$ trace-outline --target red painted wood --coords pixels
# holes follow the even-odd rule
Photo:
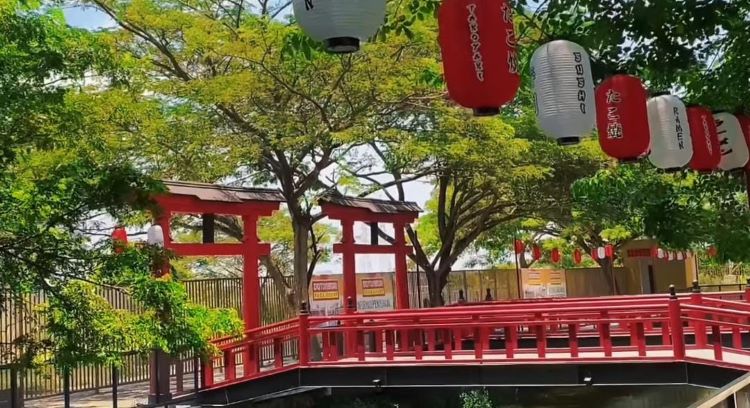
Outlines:
[[[451,331],[445,329],[443,339],[444,337],[443,347],[444,345],[444,355],[446,360],[452,360],[453,352],[452,354],[453,349],[452,344],[452,338],[451,340],[452,335]]]
[[[720,326],[717,323],[711,326],[712,332],[712,342],[714,354],[714,358],[719,361],[723,361],[723,355]]]
[[[599,324],[600,344],[604,351],[604,355],[608,357],[612,355],[612,346],[610,334],[610,323],[608,322],[609,316],[608,312],[606,310],[601,312],[602,323]]]
[[[397,309],[409,309],[408,273],[407,268],[407,255],[412,252],[411,247],[407,246],[405,240],[405,224],[400,222],[394,223],[395,249],[395,262],[396,304]]]
[[[474,355],[477,360],[481,360],[483,357],[483,341],[481,332],[481,328],[476,327],[473,331],[474,347]]]
[[[337,254],[344,254],[351,250],[356,254],[396,254],[401,250],[394,245],[379,245],[359,244],[355,244],[348,246],[342,242],[343,243],[337,243],[333,245],[333,252]],[[405,250],[411,250],[412,246],[405,246]]]
[[[395,350],[394,343],[394,336],[397,334],[393,331],[386,331],[386,338],[385,336],[386,344],[386,359],[390,361],[394,359]]]
[[[346,207],[324,202],[321,206],[322,211],[329,219],[336,220],[341,220],[347,218],[355,219],[359,221],[370,223],[372,222],[385,223],[401,222],[408,224],[414,221],[420,215],[416,212],[398,214],[387,214],[373,213],[366,209],[359,208]]]
[[[418,360],[422,360],[423,358],[423,348],[422,344],[416,344],[414,347],[415,355],[415,359]]]
[[[203,388],[211,388],[214,384],[214,382],[213,357],[201,359],[203,364],[202,366],[202,370]]]
[[[226,349],[223,354],[225,375],[225,380],[230,381],[236,379],[236,361],[234,351],[233,349]]]
[[[571,357],[579,357],[578,336],[578,325],[575,323],[568,325],[569,334],[569,341]]]
[[[670,329],[674,353],[674,357],[679,360],[685,359],[685,346],[683,322],[681,314],[680,303],[678,298],[674,297],[669,300],[669,306],[668,306],[670,321]]]
[[[510,359],[514,357],[515,351],[517,348],[517,327],[513,326],[509,327],[505,327],[505,337],[506,341],[505,345],[506,349],[506,357]]]

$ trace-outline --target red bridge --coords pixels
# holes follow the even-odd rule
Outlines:
[[[302,313],[297,318],[246,332],[242,339],[228,338],[217,341],[221,355],[203,361],[201,403],[205,405],[221,405],[322,388],[453,386],[628,384],[693,384],[720,387],[750,370],[750,336],[750,292],[700,294],[698,290],[691,294],[544,300],[538,301],[492,302],[478,305],[370,314],[351,313],[339,316],[312,316]]]

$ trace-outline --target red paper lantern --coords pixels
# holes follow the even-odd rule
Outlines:
[[[514,247],[515,252],[516,254],[520,254],[524,253],[525,249],[525,245],[523,241],[519,240],[515,240]]]
[[[717,127],[711,111],[703,107],[697,106],[690,106],[687,110],[690,131],[693,147],[693,156],[690,162],[690,166],[693,170],[707,172],[715,170],[721,161],[721,152]]]
[[[714,246],[710,246],[707,251],[707,253],[709,257],[714,258],[718,255],[718,251],[716,247]]]
[[[476,116],[485,116],[498,114],[502,106],[514,99],[521,82],[513,19],[512,8],[506,0],[444,0],[440,7],[438,16],[439,36],[445,79],[450,96],[457,104],[473,109]]]
[[[575,264],[580,265],[582,262],[582,254],[580,250],[576,248],[573,254],[573,257]]]
[[[112,237],[114,252],[117,254],[121,254],[124,250],[128,243],[128,238],[127,233],[125,228],[121,227],[118,227],[113,230]]]
[[[614,249],[612,245],[610,244],[609,244],[605,246],[605,254],[607,258],[612,259],[614,258]]]
[[[647,101],[648,95],[640,79],[630,75],[614,75],[601,83],[596,90],[597,124],[600,144],[603,150],[607,155],[625,162],[637,160],[650,152],[650,132],[648,120]]]
[[[540,247],[539,246],[535,244],[534,246],[533,244],[532,255],[534,260],[538,260],[541,259],[542,256],[542,252]]]
[[[559,263],[561,259],[561,255],[559,249],[555,248],[551,251],[551,261],[554,263]]]
[[[746,143],[750,148],[750,117],[743,115],[736,115],[736,116],[740,123]],[[750,160],[746,166],[747,169],[750,169]]]

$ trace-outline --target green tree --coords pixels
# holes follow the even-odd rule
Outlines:
[[[33,337],[17,339],[28,363],[35,355],[69,367],[78,356],[84,361],[110,362],[122,351],[144,352],[156,347],[168,350],[180,350],[181,345],[199,351],[209,350],[209,332],[232,333],[231,317],[223,313],[211,313],[188,304],[173,282],[163,282],[150,278],[150,259],[157,254],[152,251],[133,251],[130,256],[114,256],[111,243],[100,238],[108,234],[107,219],[125,219],[136,212],[151,208],[150,195],[161,190],[160,184],[147,177],[125,157],[120,157],[93,141],[83,130],[83,114],[75,99],[76,85],[97,65],[104,46],[89,33],[67,27],[60,10],[13,0],[4,0],[0,5],[0,96],[4,100],[0,110],[0,138],[3,142],[2,161],[0,165],[0,307],[6,307],[6,295],[17,304],[23,302],[23,295],[44,291],[49,297],[47,328],[50,337]],[[174,311],[170,316],[157,319],[153,313],[131,319],[105,305],[100,297],[93,296],[90,287],[122,286],[147,308]],[[149,333],[126,349],[118,348],[123,342],[107,336],[124,336],[128,333],[144,333],[147,325]],[[181,330],[200,334],[185,340],[176,335]],[[121,331],[101,332],[116,323],[122,327]],[[155,298],[145,294],[172,294]],[[135,273],[140,279],[129,279]]]
[[[224,4],[193,1],[134,1],[95,0],[87,2],[108,13],[120,28],[98,35],[111,46],[112,59],[118,63],[105,92],[90,95],[90,127],[128,155],[138,159],[160,176],[215,181],[227,178],[237,183],[277,185],[284,195],[294,234],[294,272],[300,301],[306,298],[308,281],[318,257],[314,225],[323,217],[316,210],[316,197],[339,186],[336,164],[377,135],[377,131],[425,109],[426,102],[441,95],[424,75],[437,70],[434,35],[423,35],[415,28],[408,30],[411,37],[390,35],[387,41],[368,44],[362,53],[344,56],[330,56],[308,40],[298,27],[270,17],[282,17],[273,2],[239,2]],[[403,14],[411,11],[395,7],[394,12]]]

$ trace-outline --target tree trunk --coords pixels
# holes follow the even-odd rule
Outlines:
[[[305,220],[300,220],[293,216],[294,250],[294,275],[296,279],[296,298],[298,308],[303,301],[309,304],[308,293],[309,282],[308,281],[308,257],[309,223]]]
[[[425,276],[427,277],[428,289],[429,303],[431,307],[439,307],[444,305],[444,300],[442,294],[442,290],[445,285],[441,284],[442,280],[438,275],[437,271],[433,269],[428,269],[430,270],[425,270]]]
[[[614,273],[614,263],[612,259],[606,258],[604,259],[596,260],[600,266],[609,290],[609,294],[615,295],[619,295],[620,291]]]

